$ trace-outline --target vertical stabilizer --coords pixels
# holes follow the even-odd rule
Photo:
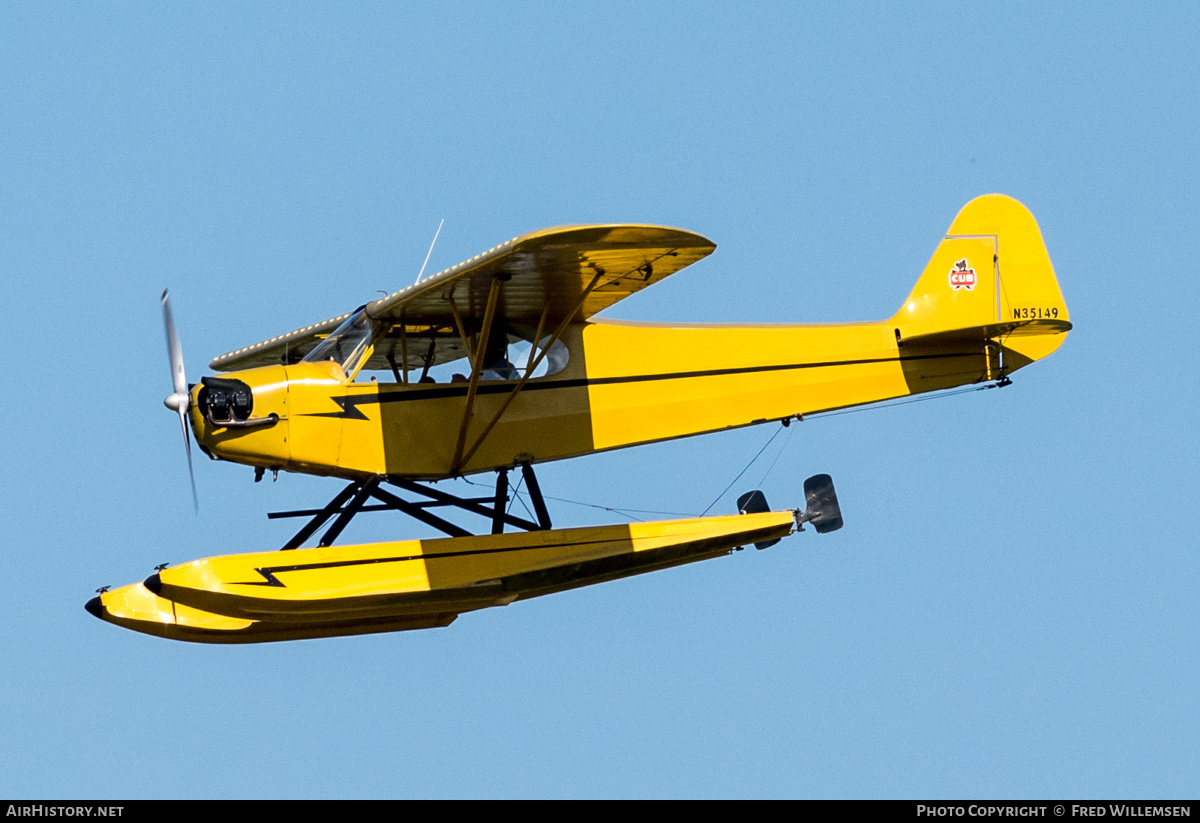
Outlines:
[[[899,343],[975,339],[995,341],[1004,347],[1014,369],[1052,353],[1061,344],[1070,325],[1068,312],[1036,220],[1025,206],[1013,198],[992,193],[972,200],[959,212],[906,301],[892,320]]]

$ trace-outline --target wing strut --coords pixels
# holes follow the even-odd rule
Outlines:
[[[393,355],[390,351],[387,356],[387,361],[396,379],[398,384],[408,385],[408,356],[407,325],[402,314],[400,327],[401,349],[401,360],[406,365],[402,374],[397,367]]]
[[[591,293],[599,284],[605,270],[596,267],[596,273],[588,285],[583,291],[575,308],[564,316],[558,325],[546,346],[542,347],[535,358],[531,360],[524,374],[517,383],[468,451],[463,456],[461,445],[466,432],[464,419],[464,427],[460,432],[460,444],[456,451],[455,461],[452,465],[452,474],[460,469],[471,459],[503,415],[511,403],[529,380],[537,367],[542,361],[565,330]],[[539,324],[539,333],[545,318],[544,313]],[[538,343],[535,337],[534,346]],[[469,398],[468,409],[471,403]]]
[[[528,357],[525,372],[527,376],[532,375],[535,366],[540,362],[539,358],[535,363],[535,356],[537,350],[549,311],[550,305],[546,303],[540,316],[538,325],[531,343],[531,350]]]
[[[464,462],[462,458],[468,428],[473,415],[473,406],[484,366],[485,352],[502,280],[497,276],[491,281],[482,326],[474,349],[468,347],[472,369],[465,406],[456,443],[455,452],[451,473],[453,475]],[[463,331],[461,322],[453,300],[450,300],[461,335]]]

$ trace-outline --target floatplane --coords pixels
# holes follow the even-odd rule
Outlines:
[[[554,528],[534,466],[597,452],[811,415],[969,385],[1008,386],[1015,371],[1056,351],[1072,325],[1037,223],[1021,202],[995,193],[974,199],[960,211],[896,315],[883,321],[832,325],[671,325],[598,319],[598,313],[711,254],[715,243],[693,232],[648,225],[586,225],[551,228],[520,236],[355,310],[213,358],[214,375],[189,385],[166,291],[162,302],[174,389],[164,403],[179,416],[191,471],[190,434],[209,458],[252,466],[258,481],[267,472],[298,472],[341,479],[345,484],[323,508],[275,514],[305,518],[305,525],[278,551],[217,556],[159,569],[145,581],[99,593],[85,605],[91,614],[119,626],[171,639],[220,643],[271,641],[447,626],[461,613],[728,554],[743,545],[767,547],[810,523],[818,533],[840,528],[843,520],[829,475],[808,478],[803,509],[771,510],[759,489],[743,494],[733,515],[577,528]],[[342,546],[336,540],[357,513],[386,509],[399,511],[444,533],[444,538]],[[495,473],[494,494],[469,499],[435,487],[436,481]],[[533,507],[524,518],[510,512],[510,472],[517,472]],[[447,507],[473,513],[487,524],[478,535],[441,516]]]

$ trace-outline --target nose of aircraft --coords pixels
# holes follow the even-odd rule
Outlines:
[[[220,377],[205,376],[195,390],[189,413],[198,444],[211,457],[267,468],[284,468],[289,461],[287,406],[288,393],[287,372],[283,366],[268,366],[235,373]]]
[[[104,607],[102,604],[100,596],[96,596],[85,603],[85,610],[94,616],[102,619],[104,614]]]

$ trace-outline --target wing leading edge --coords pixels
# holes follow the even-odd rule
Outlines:
[[[673,228],[642,225],[587,225],[550,228],[519,236],[404,289],[367,304],[366,311],[373,319],[408,326],[446,326],[459,321],[477,323],[483,319],[491,285],[497,278],[502,282],[495,313],[509,322],[531,325],[557,323],[569,318],[580,322],[710,254],[716,245],[701,235]],[[210,361],[211,369],[226,371],[298,361],[350,316],[346,313],[222,355]]]

